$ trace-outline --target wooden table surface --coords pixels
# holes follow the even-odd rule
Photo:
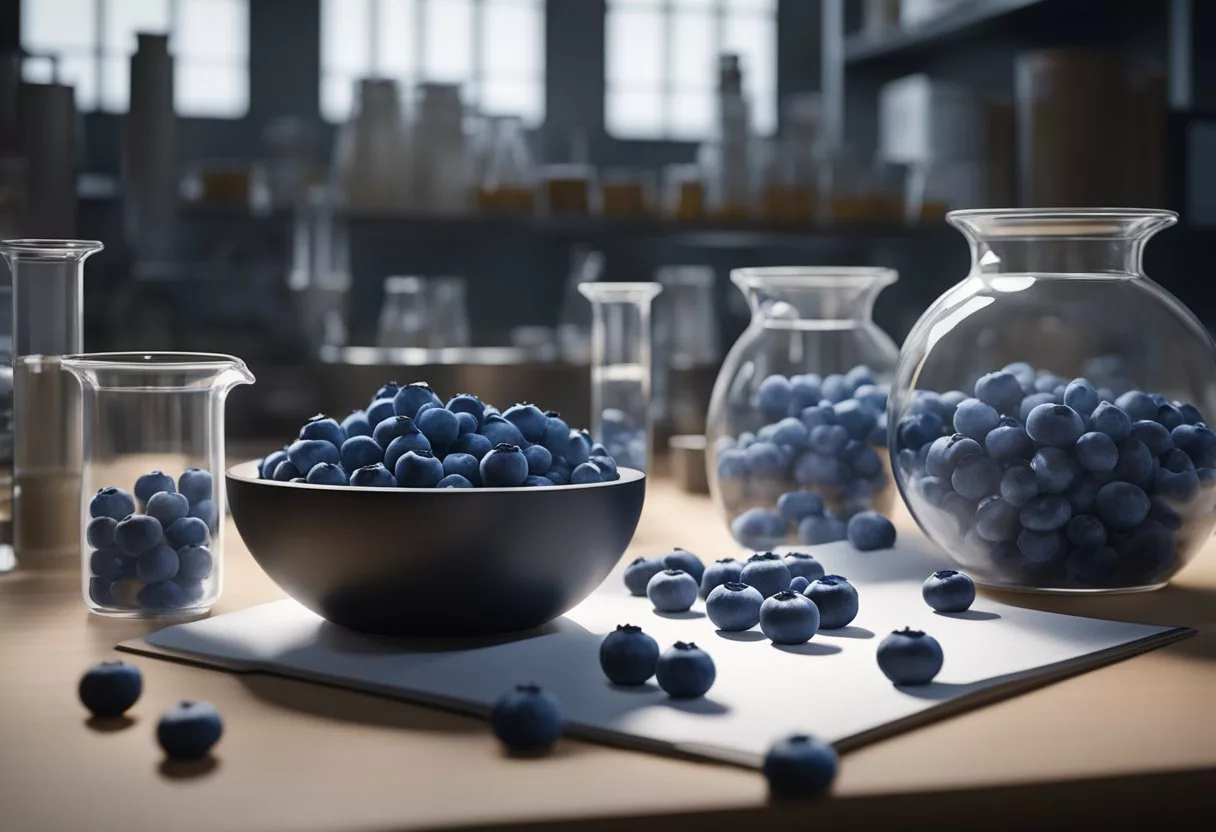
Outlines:
[[[1124,825],[1138,819],[1181,829],[1216,812],[1216,551],[1211,547],[1169,587],[1156,593],[1076,599],[1001,594],[1002,602],[1115,619],[1199,628],[1196,637],[846,754],[832,799],[797,805],[770,805],[759,773],[564,740],[550,757],[520,761],[503,755],[484,721],[330,687],[256,674],[231,674],[131,655],[144,673],[144,693],[120,731],[91,726],[75,695],[79,675],[91,662],[115,657],[114,644],[155,629],[149,624],[92,617],[80,601],[78,572],[18,572],[0,578],[0,830],[379,830],[459,828],[711,829],[805,828],[810,821],[851,823],[852,828],[910,828],[947,818],[974,818],[988,828],[1040,828],[1048,811],[1057,823]],[[629,554],[656,554],[678,544],[712,558],[735,550],[707,498],[688,495],[659,479],[652,482],[643,519]],[[225,733],[212,761],[177,767],[162,762],[153,732],[160,712],[183,696],[215,702],[225,718]],[[232,533],[227,539],[226,584],[217,614],[282,596]]]

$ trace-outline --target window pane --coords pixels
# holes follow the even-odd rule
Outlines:
[[[198,117],[239,117],[245,114],[248,108],[248,90],[247,73],[242,65],[218,64],[180,60],[175,67],[175,108],[179,115]]]
[[[723,32],[724,50],[741,56],[745,90],[753,104],[753,127],[761,133],[771,133],[775,124],[775,32],[772,18],[752,15],[731,15],[726,19]]]
[[[713,83],[716,73],[717,57],[715,53],[715,20],[712,15],[701,12],[684,12],[674,15],[670,47],[672,51],[672,85],[677,87],[684,86],[702,86]]]
[[[496,0],[487,0],[483,6],[482,43],[483,53],[482,72],[489,76],[500,73],[521,77],[535,76],[543,70],[543,10],[531,4]]]
[[[322,0],[321,13],[321,65],[323,71],[342,69],[354,74],[363,74],[369,72],[368,55],[370,45],[368,39],[370,30],[369,17],[370,13],[368,0]]]
[[[125,112],[129,104],[129,79],[130,57],[124,54],[110,54],[103,59],[101,70],[101,83],[98,99],[98,109],[110,112]],[[175,72],[181,71],[175,66]]]
[[[704,139],[712,133],[716,101],[716,92],[711,86],[700,89],[674,91],[670,100],[669,117],[669,136],[674,139],[695,140]]]
[[[723,6],[730,11],[742,11],[771,16],[776,14],[776,0],[723,0]]]
[[[402,80],[417,75],[417,29],[418,15],[417,0],[380,0],[377,30],[377,65],[370,68],[378,74],[382,74]]]
[[[90,111],[97,108],[96,64],[93,55],[74,53],[65,55],[59,61],[59,82],[75,86],[75,98],[77,109],[83,111]]]
[[[532,80],[517,80],[491,76],[487,76],[480,90],[482,112],[489,115],[519,115],[528,126],[537,126],[543,120],[544,106],[542,84]]]
[[[177,0],[177,15],[171,48],[176,56],[192,60],[201,59],[235,65],[244,63],[248,55],[248,9],[244,0]]]
[[[607,11],[610,15],[614,13],[619,9],[633,7],[658,8],[664,4],[667,0],[607,0]],[[714,2],[714,0],[709,0],[709,2]]]
[[[105,52],[117,55],[129,55],[136,50],[136,33],[168,34],[170,30],[169,0],[106,0],[105,6],[103,47]],[[170,43],[171,50],[178,44]]]
[[[96,38],[94,3],[90,0],[21,0],[21,40],[24,47],[36,52],[69,49],[93,49]]]
[[[606,91],[605,112],[605,120],[607,131],[614,136],[622,138],[655,138],[662,135],[663,113],[663,98],[658,91],[649,90],[611,88]]]
[[[347,121],[353,112],[354,88],[355,83],[352,76],[336,74],[327,74],[322,76],[320,94],[320,108],[322,117],[330,122],[339,123]]]
[[[673,5],[678,9],[682,8],[687,9],[696,9],[713,11],[719,8],[719,0],[673,0]]]
[[[470,76],[472,69],[472,0],[427,0],[423,7],[425,42],[423,76],[429,81],[462,82]]]
[[[663,36],[663,15],[658,11],[626,8],[609,12],[606,22],[606,68],[607,80],[611,83],[627,83],[649,86],[657,90],[662,80]]]

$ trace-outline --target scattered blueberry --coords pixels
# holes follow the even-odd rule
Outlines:
[[[185,700],[161,715],[157,728],[157,740],[169,759],[182,760],[199,759],[207,755],[221,737],[223,729],[221,717],[215,707],[210,702]]]
[[[792,575],[781,556],[770,552],[752,554],[741,570],[741,582],[756,588],[765,599],[788,588]]]
[[[698,596],[699,586],[697,582],[692,576],[680,569],[665,568],[650,579],[646,588],[646,595],[656,610],[663,612],[684,612],[689,610]]]
[[[81,678],[78,687],[78,694],[82,703],[95,717],[107,718],[120,716],[136,703],[142,692],[142,675],[137,666],[122,660],[108,660],[90,667]]]
[[[837,773],[838,757],[831,745],[804,735],[794,735],[773,744],[766,753],[763,764],[763,771],[772,795],[779,798],[805,798],[817,796],[829,789]]]
[[[701,580],[699,594],[704,600],[717,587],[728,582],[738,582],[741,578],[743,564],[733,558],[728,557],[717,561],[704,568]]]
[[[825,512],[823,516],[814,516],[806,518],[799,524],[798,531],[799,542],[806,545],[818,545],[846,539],[847,535],[847,526],[845,522],[836,517]]]
[[[760,610],[765,599],[757,589],[739,581],[729,581],[714,588],[706,598],[706,614],[715,627],[724,631],[743,631],[752,628],[759,622]]]
[[[671,648],[661,653],[656,666],[656,678],[659,686],[673,698],[699,698],[709,691],[716,677],[716,669],[710,656],[691,642],[676,642]]]
[[[869,551],[894,547],[897,532],[889,519],[875,512],[865,511],[855,515],[848,521],[847,532],[849,541],[855,548],[861,551]]]
[[[776,644],[800,644],[806,642],[818,631],[820,624],[820,613],[815,603],[805,596],[787,589],[779,592],[766,599],[761,606],[759,622],[762,633]]]
[[[493,732],[509,751],[531,753],[543,751],[552,746],[561,734],[563,720],[561,710],[555,698],[537,685],[519,685],[499,698],[492,711],[490,719]]]
[[[877,659],[880,670],[896,685],[921,685],[929,683],[941,669],[944,659],[940,644],[932,637],[921,631],[905,628],[894,632],[884,638],[877,648]]]
[[[975,589],[973,581],[966,574],[950,569],[936,571],[925,580],[922,586],[922,596],[927,604],[936,611],[944,613],[958,613],[967,610],[975,600]]]
[[[803,594],[815,604],[819,612],[819,628],[825,630],[835,630],[849,625],[855,618],[859,610],[859,597],[855,588],[844,578],[838,575],[827,575],[811,582]]]
[[[611,682],[618,685],[633,686],[642,685],[654,675],[660,651],[657,642],[638,627],[627,624],[619,626],[601,641],[599,655],[601,668]]]
[[[631,562],[626,568],[623,575],[624,582],[631,595],[642,597],[647,594],[647,586],[652,577],[663,571],[665,567],[660,558],[650,559],[639,557]]]

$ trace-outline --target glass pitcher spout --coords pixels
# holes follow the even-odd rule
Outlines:
[[[825,322],[835,322],[834,326],[847,325],[851,322],[868,322],[872,317],[873,304],[881,290],[897,281],[897,274],[893,269],[864,267],[766,267],[737,269],[731,272],[731,279],[746,296],[753,314],[753,322],[763,325],[808,328],[823,326]]]
[[[155,352],[137,353],[100,353],[64,356],[61,364],[77,378],[85,389],[111,389],[195,392],[208,392],[222,399],[235,386],[255,383],[255,378],[241,358],[222,354]]]

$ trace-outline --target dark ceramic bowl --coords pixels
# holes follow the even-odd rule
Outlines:
[[[620,479],[610,483],[539,488],[412,489],[318,486],[257,479],[256,461],[230,467],[226,474],[227,499],[242,539],[261,567],[291,597],[333,623],[368,633],[425,636],[488,635],[531,629],[560,616],[588,596],[621,558],[636,529],[644,501],[645,475],[623,467]]]

